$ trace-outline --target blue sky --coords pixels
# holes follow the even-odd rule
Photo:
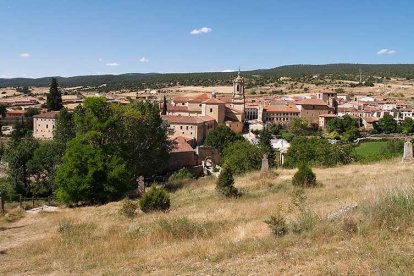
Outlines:
[[[362,63],[414,63],[414,0],[325,0],[302,0],[298,1],[290,0],[207,0],[64,0],[0,0],[0,77],[37,77],[57,75],[66,76],[109,73],[116,74],[131,72],[192,72],[234,70],[240,66],[242,70],[265,68],[291,64]]]

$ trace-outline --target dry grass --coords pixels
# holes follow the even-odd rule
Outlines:
[[[213,178],[208,178],[197,180],[171,194],[172,209],[169,213],[137,214],[133,220],[119,214],[122,202],[108,204],[103,206],[72,209],[64,209],[58,213],[31,214],[13,224],[1,223],[0,234],[0,274],[104,274],[108,275],[133,274],[175,275],[180,274],[239,274],[244,275],[291,274],[411,274],[414,270],[413,256],[414,248],[413,224],[405,222],[403,229],[378,225],[379,218],[371,215],[389,189],[408,187],[414,183],[414,164],[402,164],[395,160],[369,165],[356,165],[327,169],[314,169],[321,187],[305,190],[307,207],[317,214],[318,219],[310,230],[297,233],[290,232],[282,237],[275,238],[265,221],[272,215],[279,211],[290,224],[300,217],[297,209],[292,203],[292,188],[290,180],[296,170],[281,170],[267,174],[253,173],[236,179],[236,184],[245,194],[239,199],[226,199],[216,194]],[[330,222],[323,219],[330,213],[350,203],[357,203],[361,206],[345,218]]]

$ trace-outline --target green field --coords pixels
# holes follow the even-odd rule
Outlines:
[[[357,161],[364,162],[369,162],[378,161],[384,159],[396,157],[402,153],[402,142],[391,141],[385,142],[387,141],[379,141],[375,142],[368,142],[362,143],[355,148],[355,154]]]

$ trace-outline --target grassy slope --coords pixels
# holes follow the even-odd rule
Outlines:
[[[350,234],[344,231],[342,220],[329,223],[321,220],[312,231],[299,234],[291,233],[281,238],[275,238],[263,221],[279,209],[290,221],[296,217],[297,211],[291,203],[292,188],[289,182],[295,170],[279,170],[269,175],[254,173],[236,179],[236,185],[246,193],[242,198],[229,200],[219,197],[214,190],[214,181],[208,178],[199,180],[172,194],[172,211],[165,214],[139,214],[131,220],[119,215],[120,203],[112,203],[104,206],[73,209],[64,209],[58,213],[28,215],[17,223],[0,225],[4,227],[22,227],[0,231],[0,264],[0,274],[20,274],[27,272],[34,274],[149,274],[165,275],[176,274],[254,274],[347,274],[410,274],[414,269],[413,255],[414,249],[413,226],[391,230],[380,227],[369,226],[362,215],[364,206],[380,199],[387,189],[407,187],[413,184],[414,174],[414,164],[401,164],[396,159],[369,165],[356,165],[327,169],[314,169],[321,187],[306,190],[308,204],[321,218],[345,205],[357,202],[361,206],[350,215],[358,222],[358,233]]]
[[[379,154],[386,148],[387,142],[381,141],[379,142],[369,142],[361,143],[356,149],[356,153],[361,156],[373,155],[374,154]]]

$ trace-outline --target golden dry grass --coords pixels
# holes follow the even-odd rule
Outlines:
[[[368,165],[355,165],[326,169],[313,169],[321,186],[306,190],[307,204],[321,219],[312,231],[296,234],[290,233],[280,238],[274,237],[264,221],[279,209],[289,221],[293,220],[298,212],[291,202],[292,187],[290,183],[294,170],[279,170],[264,175],[257,172],[236,179],[236,184],[245,194],[239,199],[226,199],[216,194],[213,178],[200,179],[171,194],[172,209],[169,213],[138,214],[132,220],[119,214],[120,202],[100,206],[74,209],[63,209],[59,212],[31,214],[12,224],[2,224],[4,228],[19,227],[0,231],[0,274],[52,274],[56,275],[75,274],[103,274],[107,275],[152,274],[156,275],[225,274],[237,275],[296,274],[310,275],[327,274],[411,274],[414,269],[414,227],[396,231],[372,227],[363,221],[362,205],[379,200],[388,189],[407,187],[414,184],[414,164],[402,164],[397,159]],[[352,203],[358,203],[360,207],[346,218],[331,222],[324,220],[327,214]],[[348,233],[353,224],[359,225],[356,233]]]

